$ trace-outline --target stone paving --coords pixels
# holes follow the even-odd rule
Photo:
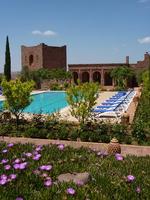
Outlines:
[[[78,148],[83,147],[89,148],[98,151],[106,151],[108,146],[108,144],[104,143],[100,143],[86,142],[68,141],[62,140],[58,140],[40,139],[27,138],[19,137],[2,137],[1,135],[0,140],[0,142],[15,143],[20,143],[24,144],[26,143],[30,143],[38,145],[56,144],[63,144],[66,146],[70,146],[74,148]],[[145,146],[127,145],[123,145],[125,144],[121,145],[121,152],[123,156],[129,155],[144,156],[149,155],[150,157],[150,146]]]

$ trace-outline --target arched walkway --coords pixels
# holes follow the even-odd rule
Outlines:
[[[127,86],[132,88],[137,87],[138,87],[138,84],[137,79],[135,75],[133,75],[127,82]]]
[[[32,63],[33,65],[34,59],[33,55],[30,55],[29,58],[29,64],[31,67]]]
[[[101,76],[100,72],[96,71],[93,73],[93,82],[96,82],[101,83]]]
[[[89,73],[87,72],[83,72],[82,75],[82,83],[89,82]]]
[[[78,73],[77,72],[73,72],[73,80],[75,84],[79,84],[77,83],[78,77]]]
[[[107,86],[112,86],[112,77],[110,76],[110,72],[105,72],[104,77],[104,85]]]

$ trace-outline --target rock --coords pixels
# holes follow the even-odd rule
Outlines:
[[[86,184],[90,179],[90,174],[87,172],[83,172],[85,173],[72,173],[74,174],[68,173],[59,175],[57,178],[59,182],[73,182],[77,184],[80,183],[78,184],[82,183],[80,184]]]
[[[75,183],[80,183],[80,182],[84,184],[86,184],[90,179],[90,174],[87,172],[83,172],[85,173],[77,173],[74,178],[73,181]]]
[[[67,174],[62,174],[57,177],[58,181],[61,182],[69,182],[73,181],[73,180],[75,176],[76,175],[69,173],[65,173]]]

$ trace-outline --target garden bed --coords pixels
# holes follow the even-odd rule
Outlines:
[[[69,147],[65,147],[61,144],[47,146],[37,146],[29,144],[17,144],[9,143],[11,144],[1,143],[0,148],[1,165],[0,172],[0,200],[15,200],[18,196],[24,200],[49,200],[47,199],[58,200],[72,199],[81,200],[93,200],[97,199],[101,200],[118,199],[134,200],[141,199],[150,199],[149,187],[150,173],[149,175],[150,157],[142,157],[128,156],[124,158],[120,155],[112,156],[108,156],[103,152],[98,152],[83,148],[75,149]],[[70,182],[66,183],[60,183],[57,178],[60,174],[67,173],[76,173],[87,172],[90,174],[90,178],[87,184]]]

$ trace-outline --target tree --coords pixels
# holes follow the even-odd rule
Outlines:
[[[10,54],[9,41],[8,37],[7,35],[6,41],[6,45],[5,58],[4,73],[6,80],[9,81],[11,80],[11,58]]]
[[[67,90],[67,101],[70,106],[70,109],[71,115],[77,118],[81,124],[86,122],[85,121],[91,116],[91,110],[96,103],[98,88],[99,88],[98,84],[94,83],[83,83],[85,84],[73,85]]]
[[[33,78],[31,78],[31,74],[29,70],[28,66],[23,66],[20,76],[20,80],[23,82],[29,81]]]
[[[3,93],[6,98],[5,105],[6,109],[8,109],[11,113],[15,115],[16,119],[17,126],[19,122],[19,117],[23,111],[23,109],[31,103],[32,99],[30,96],[31,91],[32,91],[34,86],[34,82],[32,81],[24,82],[22,83],[19,79],[15,80],[13,80],[9,81],[9,82],[4,79],[2,82]]]
[[[111,74],[111,76],[114,80],[118,90],[126,89],[127,85],[127,82],[128,78],[132,77],[133,73],[131,69],[129,67],[123,66],[124,67],[119,67],[112,69]]]

